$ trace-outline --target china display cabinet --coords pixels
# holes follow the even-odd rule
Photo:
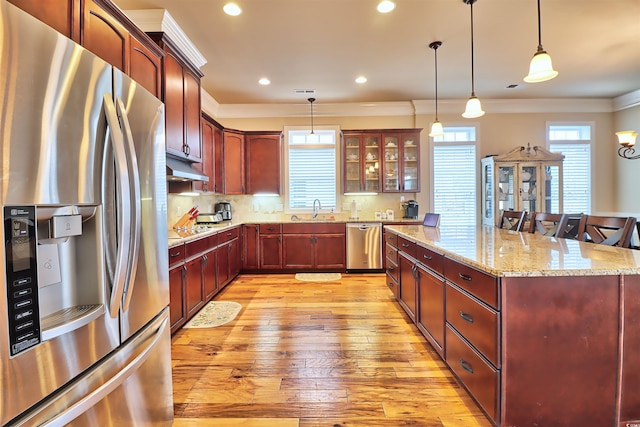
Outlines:
[[[395,132],[385,133],[382,134],[383,148],[383,192],[419,192],[419,155],[420,129],[412,129]]]
[[[527,147],[518,147],[503,155],[485,157],[481,160],[482,168],[482,225],[496,225],[499,219],[501,210],[510,210],[532,212],[561,213],[563,208],[562,191],[562,162],[565,156],[560,153],[552,153],[541,147],[528,145]]]
[[[343,152],[344,172],[343,189],[344,193],[369,192],[374,194],[380,191],[380,133],[345,133],[343,140]]]

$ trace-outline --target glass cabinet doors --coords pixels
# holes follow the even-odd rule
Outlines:
[[[380,192],[380,135],[376,134],[345,134],[343,156],[344,172],[343,187],[344,193],[369,192]]]
[[[562,213],[562,161],[564,157],[561,153],[552,153],[540,147],[519,147],[504,155],[486,157],[481,160],[482,166],[482,225],[497,225],[501,210],[508,210],[525,211],[529,214],[533,212]]]
[[[419,185],[419,129],[417,131],[383,134],[384,153],[383,166],[383,174],[384,192],[417,192],[420,190]]]

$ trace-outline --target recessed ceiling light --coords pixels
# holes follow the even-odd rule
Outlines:
[[[395,4],[393,1],[389,0],[383,0],[378,4],[377,9],[380,13],[386,13],[390,12],[395,9]]]
[[[360,76],[355,79],[356,84],[357,83],[362,84],[366,82],[367,80],[367,78],[363,76]]]
[[[224,5],[223,9],[225,13],[231,16],[237,16],[241,14],[242,10],[237,4],[233,3],[228,3]]]
[[[269,79],[267,78],[260,78],[258,82],[259,82],[260,85],[269,85],[271,83]]]

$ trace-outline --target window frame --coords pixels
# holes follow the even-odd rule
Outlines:
[[[289,132],[294,131],[298,132],[303,131],[311,132],[310,126],[284,126],[283,133],[284,133],[283,144],[283,168],[284,214],[307,214],[313,211],[313,207],[294,209],[290,207],[289,166]],[[334,209],[335,214],[341,212],[342,202],[342,192],[341,157],[342,133],[339,125],[321,125],[312,127],[314,131],[334,131],[335,145],[335,171],[336,185],[335,189],[336,195],[336,206]],[[328,209],[323,206],[323,210]]]
[[[443,124],[443,130],[455,128],[474,128],[474,141],[467,140],[463,141],[436,141],[437,137],[429,137],[430,173],[430,202],[431,210],[435,212],[435,146],[460,146],[475,145],[475,150],[474,170],[475,180],[474,190],[475,192],[474,202],[475,216],[474,226],[480,224],[481,219],[480,214],[480,202],[481,168],[479,168],[481,147],[480,142],[480,126],[479,122],[458,122],[454,123]]]
[[[588,208],[585,214],[591,214],[593,207],[593,173],[595,164],[594,155],[594,146],[595,142],[594,138],[595,132],[595,121],[547,121],[545,124],[545,137],[547,150],[551,151],[551,145],[556,144],[564,144],[587,145],[589,146],[589,197]],[[550,139],[551,126],[570,126],[579,127],[588,126],[590,129],[590,139],[561,140],[554,140]],[[566,201],[564,188],[570,180],[567,179],[565,169],[563,164],[563,187],[562,191],[563,205],[563,210],[566,211],[565,204],[566,206]]]

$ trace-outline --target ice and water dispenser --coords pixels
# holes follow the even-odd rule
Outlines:
[[[3,210],[7,301],[8,305],[10,351],[11,357],[42,342],[83,326],[105,313],[105,294],[101,242],[100,211],[97,206],[81,207],[74,206],[52,207],[28,206],[5,206]]]

